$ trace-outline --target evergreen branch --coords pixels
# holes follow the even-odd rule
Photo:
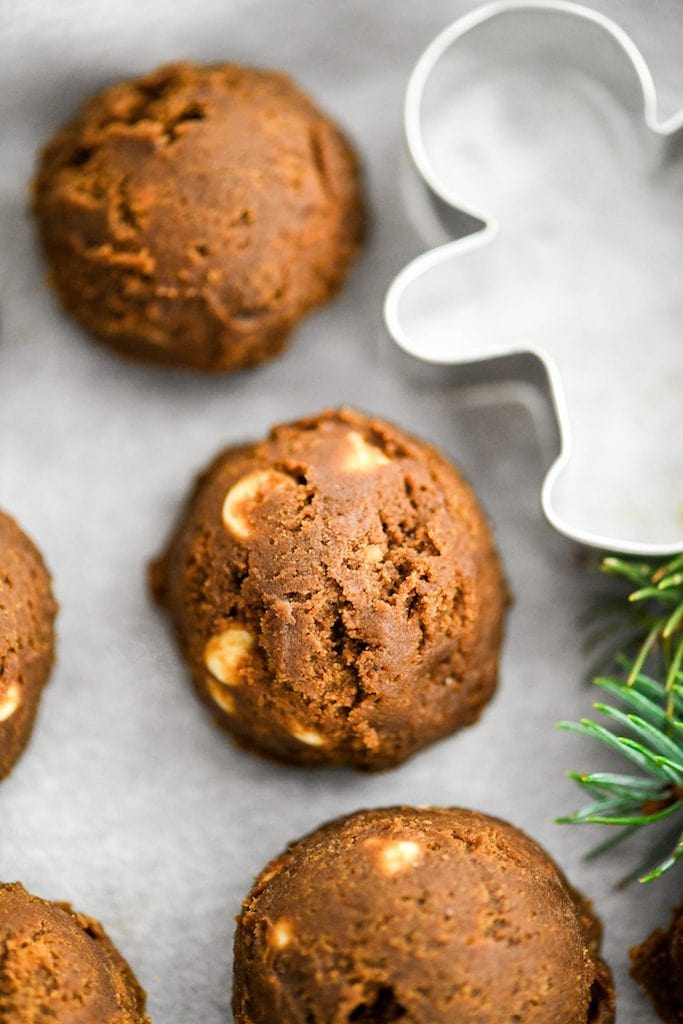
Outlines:
[[[613,849],[627,839],[638,830],[639,825],[632,825],[623,828],[615,834],[610,836],[607,840],[591,849],[585,856],[585,860],[590,861],[597,858]]]
[[[683,619],[683,605],[679,605],[672,613],[664,627],[663,632],[663,637],[667,639],[672,636]]]
[[[636,774],[613,772],[570,772],[570,777],[593,799],[590,804],[557,820],[565,824],[601,824],[620,829],[588,854],[591,859],[611,850],[644,827],[673,820],[674,824],[653,846],[644,863],[622,880],[622,885],[637,877],[644,882],[659,878],[683,859],[683,552],[668,562],[647,563],[613,557],[603,559],[602,571],[627,582],[634,589],[622,599],[624,624],[615,620],[613,598],[606,603],[606,615],[593,615],[591,639],[602,643],[612,634],[635,638],[628,654],[617,654],[616,661],[626,678],[602,675],[592,680],[610,700],[598,701],[593,707],[608,719],[607,727],[587,718],[577,722],[559,722],[559,727],[595,740],[635,766]]]
[[[680,812],[683,808],[683,799],[660,811],[649,814],[628,814],[627,810],[630,805],[628,801],[615,802],[611,804],[606,801],[580,811],[566,817],[557,819],[558,824],[575,824],[582,823],[591,824],[631,826],[640,826],[660,821]]]
[[[638,792],[642,799],[660,799],[663,794],[662,784],[654,780],[642,779],[636,776],[602,772],[585,775],[569,771],[568,775],[580,785],[590,786],[599,791],[603,790],[616,793],[633,793]]]
[[[667,721],[666,711],[660,704],[638,688],[634,687],[628,687],[609,678],[598,677],[594,680],[594,684],[636,711],[649,721],[661,726],[665,725]],[[659,694],[660,703],[663,694]]]
[[[651,565],[644,563],[638,563],[632,560],[625,561],[614,557],[609,556],[604,558],[601,567],[602,571],[611,575],[616,575],[627,579],[639,585],[644,585],[651,577]]]
[[[645,882],[651,881],[658,878],[676,864],[683,856],[683,830],[679,835],[676,843],[671,854],[653,870],[641,877],[640,881]]]
[[[619,709],[597,702],[594,706],[597,710],[628,728],[654,750],[677,766],[680,776],[680,780],[683,785],[683,747],[670,739],[661,729],[635,714],[625,714]],[[665,714],[665,722],[669,722]]]

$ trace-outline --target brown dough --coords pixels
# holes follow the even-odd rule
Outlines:
[[[74,911],[67,903],[53,903],[29,894],[20,883],[0,883],[0,1022],[6,1024],[150,1024],[145,1014],[145,995],[129,966],[113,945],[98,922]]]
[[[398,807],[360,812],[327,824],[291,846],[263,870],[243,904],[235,939],[233,1010],[236,1024],[390,1024],[611,1024],[614,1020],[614,994],[610,972],[599,956],[600,924],[589,903],[573,890],[549,856],[525,834],[503,821],[463,809]]]
[[[214,372],[228,371],[264,361],[281,350],[293,328],[308,311],[326,301],[339,289],[360,246],[364,218],[357,159],[343,135],[285,75],[228,64],[212,67],[177,62],[137,80],[114,85],[84,103],[72,121],[57,131],[42,153],[34,186],[34,207],[52,283],[65,307],[93,336],[123,353],[147,361]]]
[[[667,930],[656,930],[642,943],[631,950],[632,974],[649,996],[659,1016],[668,1024],[683,1024],[683,903],[673,913],[671,922]]]
[[[276,427],[265,441],[222,452],[200,478],[168,551],[152,568],[155,595],[169,612],[198,693],[216,712],[221,723],[243,742],[280,759],[300,763],[343,763],[367,770],[394,766],[425,745],[475,721],[495,688],[506,590],[489,528],[474,495],[455,468],[433,448],[382,421],[343,409]]]
[[[51,591],[51,579],[38,550],[13,519],[0,511],[0,779],[7,776],[30,740],[43,688],[48,678],[54,659],[54,635],[53,624],[57,609]]]

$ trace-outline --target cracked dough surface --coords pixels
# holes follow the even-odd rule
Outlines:
[[[115,85],[86,101],[70,122],[58,130],[42,152],[34,185],[34,208],[52,282],[64,307],[96,338],[127,355],[150,361],[214,372],[227,371],[266,360],[281,350],[296,323],[311,309],[329,299],[342,284],[361,241],[364,219],[357,158],[338,128],[283,74],[230,64],[210,67],[183,62],[166,66],[139,79]]]
[[[149,1018],[144,1016],[145,994],[128,965],[115,948],[98,922],[75,911],[66,903],[54,903],[29,894],[20,883],[0,883],[0,1019],[7,1024],[100,1024],[149,1024]]]
[[[276,427],[264,441],[221,453],[199,479],[167,551],[152,567],[154,594],[169,613],[198,694],[212,707],[220,723],[245,743],[282,760],[301,763],[342,763],[369,770],[395,766],[422,746],[475,720],[495,689],[506,589],[489,528],[473,493],[455,468],[431,447],[383,421],[346,409]]]
[[[367,1024],[516,1024],[610,1024],[614,1019],[614,992],[609,970],[599,956],[601,926],[589,902],[571,888],[552,860],[533,840],[507,822],[463,809],[399,807],[358,812],[327,824],[292,845],[261,872],[243,903],[235,940],[233,1009],[236,1024],[345,1024],[360,1022]]]

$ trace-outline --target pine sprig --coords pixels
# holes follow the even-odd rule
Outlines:
[[[595,702],[594,709],[607,719],[604,725],[585,718],[578,722],[559,722],[559,727],[596,740],[634,766],[637,772],[615,772],[569,773],[592,802],[574,813],[556,820],[562,824],[597,824],[621,827],[620,831],[589,853],[590,859],[608,851],[644,827],[668,821],[669,829],[653,847],[645,863],[621,882],[638,877],[645,883],[659,877],[683,859],[683,553],[672,560],[655,564],[610,557],[602,560],[601,571],[626,581],[634,588],[622,605],[623,615],[616,615],[613,600],[606,609],[603,623],[593,621],[593,636],[609,636],[612,631],[632,641],[632,656],[621,654],[615,659],[625,678],[599,676],[592,681],[606,693],[609,700]]]

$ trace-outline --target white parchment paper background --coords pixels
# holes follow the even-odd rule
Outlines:
[[[154,1024],[216,1024],[229,1020],[232,918],[256,871],[289,840],[340,812],[400,802],[463,804],[504,816],[533,834],[556,856],[573,881],[595,899],[606,926],[606,953],[617,975],[621,1024],[649,1021],[652,1015],[627,976],[627,948],[664,919],[680,894],[681,878],[674,875],[652,887],[615,892],[612,883],[625,866],[623,853],[590,866],[580,860],[594,836],[553,825],[553,815],[576,805],[577,794],[562,772],[601,763],[599,752],[553,729],[556,719],[586,714],[593,695],[583,685],[578,618],[593,585],[565,543],[541,520],[538,489],[548,463],[542,440],[543,413],[524,392],[458,390],[446,379],[430,388],[411,377],[383,339],[380,316],[383,294],[394,273],[424,247],[402,204],[398,170],[402,148],[401,109],[406,77],[423,47],[442,26],[475,5],[467,0],[195,0],[191,3],[3,0],[0,63],[2,107],[0,179],[0,503],[36,538],[53,572],[59,603],[59,663],[46,694],[32,746],[0,791],[0,875],[49,898],[64,899],[102,920],[148,990]],[[277,767],[235,750],[191,695],[165,625],[146,597],[145,565],[161,546],[192,475],[225,443],[261,434],[274,422],[344,402],[385,415],[441,445],[470,475],[494,521],[516,602],[510,616],[500,692],[479,725],[424,752],[399,770],[375,777]],[[88,344],[47,293],[27,211],[26,189],[37,147],[90,91],[176,58],[241,61],[287,69],[348,129],[364,158],[374,227],[365,256],[339,301],[307,320],[285,357],[259,370],[215,381],[129,365]],[[678,0],[602,0],[596,5],[631,31],[653,67],[666,115],[683,103],[683,4]]]

